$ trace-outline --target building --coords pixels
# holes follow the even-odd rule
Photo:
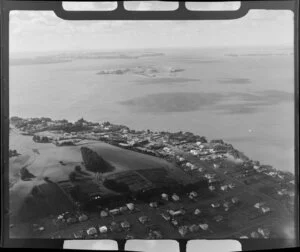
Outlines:
[[[171,224],[176,227],[179,225],[178,221],[174,219],[171,221]]]
[[[144,224],[149,221],[149,218],[146,216],[140,216],[138,219],[140,223]]]
[[[168,201],[168,195],[166,193],[162,193],[161,196],[162,199]]]
[[[231,200],[232,203],[235,204],[239,203],[240,201],[238,197],[233,197]]]
[[[169,221],[171,218],[168,214],[164,213],[162,213],[161,216],[167,221]]]
[[[180,209],[176,211],[172,210],[170,210],[168,211],[170,215],[174,217],[178,216],[183,215],[185,214],[185,210],[181,209]]]
[[[180,199],[178,195],[177,194],[173,194],[172,196],[172,200],[175,201],[179,201]]]
[[[86,232],[87,232],[87,235],[91,236],[92,235],[96,235],[97,233],[97,231],[95,227],[91,227],[89,228],[88,228]]]
[[[223,216],[219,215],[218,215],[214,217],[214,219],[216,222],[220,222],[224,219]]]
[[[194,210],[194,215],[200,215],[201,214],[201,210],[199,210],[198,208]]]
[[[227,186],[231,189],[234,189],[235,188],[235,184],[231,183]]]
[[[265,202],[259,202],[255,204],[254,207],[258,209],[265,205]]]
[[[210,185],[209,187],[208,187],[210,191],[214,191],[215,190],[215,186]]]
[[[102,235],[103,234],[108,232],[108,228],[106,226],[103,226],[99,227],[99,231]]]
[[[119,208],[119,211],[122,213],[126,212],[128,209],[126,206],[123,206]]]
[[[100,213],[100,217],[102,217],[103,218],[108,216],[108,213],[106,211],[102,210]]]
[[[188,227],[184,225],[185,226],[180,226],[178,229],[178,231],[181,236],[185,236],[188,232]]]
[[[250,235],[251,237],[252,238],[256,239],[259,238],[259,234],[257,232],[253,231],[253,233],[252,231]]]
[[[227,191],[228,189],[228,185],[223,185],[219,187],[221,188],[220,189],[223,191]]]
[[[203,230],[205,231],[208,230],[208,226],[209,228],[208,224],[202,223],[204,224],[199,224],[199,227]]]
[[[78,220],[81,222],[87,221],[88,219],[87,215],[83,214],[79,216]]]
[[[258,230],[257,230],[259,234],[260,234],[265,238],[269,238],[270,236],[270,230],[266,228],[258,228]]]
[[[261,210],[263,214],[269,213],[271,210],[269,207],[265,206],[261,207]]]
[[[217,169],[220,168],[220,164],[218,164],[214,163],[213,166],[216,170]]]
[[[120,214],[120,210],[118,209],[113,209],[108,212],[112,215],[116,215]]]
[[[210,205],[214,208],[216,208],[220,207],[220,203],[213,203]]]
[[[135,205],[132,203],[127,203],[126,205],[129,210],[132,211],[135,209]]]
[[[189,193],[188,197],[191,199],[193,199],[197,197],[198,196],[197,192],[193,191]]]
[[[156,202],[150,202],[149,206],[153,208],[157,208],[158,207],[158,203]]]
[[[131,226],[129,222],[128,221],[125,221],[121,222],[121,227],[125,230],[129,230]]]
[[[189,226],[189,231],[191,232],[195,232],[199,231],[200,227],[198,226],[199,225],[193,224]]]

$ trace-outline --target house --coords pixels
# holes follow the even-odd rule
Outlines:
[[[249,239],[249,237],[244,235],[245,236],[241,236],[238,238],[243,239]]]
[[[210,205],[214,208],[216,208],[220,207],[220,204],[219,203],[213,203]]]
[[[117,222],[113,221],[112,223],[111,221],[110,230],[113,232],[120,232],[121,230],[119,224]]]
[[[253,169],[258,170],[260,169],[260,166],[259,165],[255,165],[254,164]]]
[[[172,225],[176,227],[177,225],[178,227],[178,223],[179,224],[177,220],[173,219],[171,222]]]
[[[185,214],[185,210],[181,209],[180,210],[174,211],[175,210],[170,210],[168,211],[170,215],[174,217],[177,216],[184,215]]]
[[[121,222],[121,227],[125,230],[129,230],[131,226],[129,222],[128,221],[125,221]]]
[[[168,214],[164,213],[162,213],[161,216],[167,221],[169,221],[171,218]]]
[[[204,175],[205,178],[210,179],[214,178],[215,176],[215,174],[208,174],[208,173]]]
[[[112,215],[116,215],[120,214],[120,210],[118,209],[113,209],[108,212]]]
[[[150,233],[150,237],[153,237],[153,239],[162,239],[163,237],[161,231],[155,230],[154,230]]]
[[[181,236],[185,236],[186,235],[188,231],[188,227],[184,225],[185,226],[181,226],[178,228],[178,232],[179,232]]]
[[[231,189],[234,189],[235,188],[235,184],[231,183],[227,186]]]
[[[262,213],[265,214],[271,211],[272,210],[268,207],[264,206],[261,208]]]
[[[217,169],[220,168],[220,164],[218,164],[214,163],[213,166],[216,170]]]
[[[232,203],[235,204],[239,203],[240,201],[238,197],[233,197],[231,200]]]
[[[84,232],[85,231],[81,230],[80,231],[73,233],[73,236],[75,239],[79,239],[84,238]]]
[[[126,206],[123,206],[119,208],[119,211],[122,213],[126,212],[128,209]]]
[[[199,210],[198,208],[194,210],[194,215],[200,215],[201,214],[201,210]]]
[[[204,224],[199,224],[199,227],[203,230],[205,231],[208,230],[208,226],[209,228],[208,224],[202,223]]]
[[[199,227],[200,228],[198,225],[194,224],[193,223],[190,227],[189,225],[189,231],[191,232],[195,232],[199,231]]]
[[[255,239],[259,238],[259,234],[257,232],[253,231],[254,232],[251,232],[250,236],[252,237],[250,238],[255,238]]]
[[[172,197],[173,201],[179,201],[180,199],[178,195],[177,194],[173,194]]]
[[[186,165],[186,166],[190,168],[194,165],[189,162],[187,162]]]
[[[228,189],[228,185],[223,185],[219,187],[221,188],[220,189],[223,191],[229,190]]]
[[[219,215],[218,215],[214,217],[214,219],[216,222],[220,222],[224,219],[223,216]]]
[[[99,231],[102,235],[103,234],[108,232],[108,228],[106,226],[103,226],[99,227]]]
[[[265,202],[259,202],[255,204],[254,207],[258,209],[265,205]]]
[[[72,223],[76,223],[77,221],[77,219],[73,217],[71,217],[67,219],[66,222],[70,224]]]
[[[265,238],[269,238],[270,234],[270,230],[266,228],[258,228],[258,230],[257,230],[259,234],[260,234]]]
[[[168,195],[164,193],[162,193],[161,196],[162,199],[168,201]]]
[[[211,183],[215,183],[219,181],[220,180],[218,180],[215,178],[211,178],[207,181],[211,184]]]
[[[140,223],[144,224],[149,221],[149,218],[146,216],[140,216],[138,219]]]
[[[78,220],[81,222],[87,221],[88,219],[87,215],[83,214],[79,216]]]
[[[196,156],[200,153],[196,150],[190,150],[190,153],[195,156]]]
[[[126,205],[129,210],[132,211],[135,209],[135,205],[132,203],[127,203]]]
[[[100,213],[100,217],[102,217],[103,218],[108,216],[108,213],[106,211],[102,210]]]
[[[210,191],[214,191],[215,190],[215,186],[212,186],[212,185],[208,187]]]
[[[197,197],[198,196],[197,192],[193,191],[189,193],[188,196],[190,199],[193,199]]]
[[[224,208],[230,208],[231,204],[229,201],[225,201],[223,204]]]
[[[88,228],[86,232],[87,232],[87,235],[93,235],[97,234],[97,231],[95,227],[91,227],[89,228]]]
[[[158,207],[158,203],[156,202],[151,202],[150,201],[149,206],[153,208],[157,208]]]
[[[163,150],[164,151],[168,153],[171,151],[170,148],[166,147],[164,147]]]

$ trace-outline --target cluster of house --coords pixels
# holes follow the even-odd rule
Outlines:
[[[102,218],[109,216],[114,216],[125,213],[129,211],[132,212],[136,210],[134,203],[128,203],[124,206],[122,206],[118,208],[110,209],[112,210],[104,209],[106,210],[101,210],[100,215],[101,219]]]
[[[249,233],[251,234],[247,235],[240,236],[240,239],[247,239],[251,238],[255,239],[262,238],[266,239],[270,238],[270,234],[271,234],[270,230],[268,228],[264,228],[260,227],[256,230]]]
[[[80,213],[76,214],[68,212],[65,212],[57,216],[57,220],[56,218],[57,223],[66,223],[71,224],[79,222],[83,222],[88,220],[88,216],[84,214]]]
[[[208,224],[204,223],[202,223],[198,224],[185,225],[178,227],[178,231],[181,236],[183,237],[187,235],[189,233],[194,233],[202,230],[203,231],[207,231],[209,227]]]
[[[225,200],[224,202],[215,202],[211,203],[211,207],[214,208],[221,208],[219,207],[223,206],[224,210],[227,211],[232,207],[238,205],[240,203],[240,199],[237,197],[233,197],[229,200]]]
[[[97,228],[93,226],[93,227],[88,228],[86,231],[86,235],[90,237],[97,237],[99,233],[100,234],[106,234],[109,232],[113,232],[113,233],[117,232],[128,231],[131,229],[131,224],[126,220],[125,220],[121,222],[112,221],[109,226],[103,225],[99,225],[97,231]],[[79,233],[83,236],[84,235],[83,232],[81,232]],[[81,238],[83,237],[74,237],[77,238]],[[73,235],[75,236],[75,234]]]
[[[258,202],[254,204],[254,208],[258,209],[261,213],[266,214],[271,212],[271,208],[267,206],[265,202]]]

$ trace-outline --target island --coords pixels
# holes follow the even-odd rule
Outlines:
[[[22,154],[10,156],[10,187],[10,238],[94,239],[224,239],[228,238],[239,239],[265,239],[272,238],[293,239],[295,188],[295,179],[293,174],[250,159],[243,153],[221,139],[213,139],[209,141],[206,137],[187,132],[155,132],[148,129],[138,130],[109,122],[96,123],[87,121],[82,118],[74,122],[70,122],[66,119],[56,120],[49,118],[22,118],[14,116],[10,118],[10,125],[22,148]]]

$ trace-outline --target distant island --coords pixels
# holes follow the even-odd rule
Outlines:
[[[70,62],[74,60],[89,59],[136,59],[150,57],[157,57],[164,56],[164,53],[150,52],[125,52],[121,53],[115,52],[71,52],[67,53],[63,53],[45,56],[41,56],[30,58],[10,58],[10,65],[14,66],[15,65],[25,65],[44,64],[61,63]]]
[[[153,77],[170,76],[175,73],[184,71],[184,69],[180,68],[168,67],[148,66],[135,66],[137,67],[127,68],[118,68],[101,70],[101,71],[96,74],[101,75],[117,75],[130,74],[134,74],[149,77]]]

